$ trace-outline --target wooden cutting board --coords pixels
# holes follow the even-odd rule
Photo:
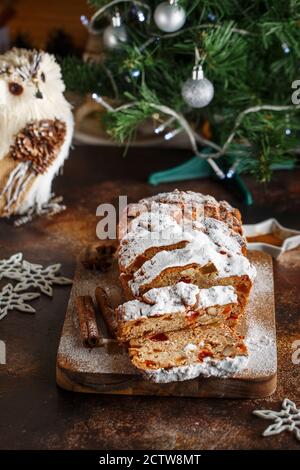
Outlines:
[[[91,295],[94,299],[94,293],[97,286],[104,288],[108,296],[110,304],[114,306],[120,302],[122,296],[119,284],[116,261],[107,273],[103,274],[84,268],[80,259],[78,262],[57,355],[57,384],[64,389],[75,392],[115,394],[172,396],[237,398],[264,397],[271,395],[276,390],[277,360],[275,320],[273,275],[272,258],[264,252],[253,251],[249,253],[249,258],[257,270],[257,275],[252,291],[246,314],[240,324],[240,334],[245,335],[249,353],[248,368],[229,378],[207,378],[201,377],[188,381],[165,384],[158,384],[150,382],[141,376],[131,364],[125,348],[112,339],[109,343],[104,346],[92,349],[83,347],[80,337],[76,319],[75,304],[76,295]],[[104,337],[109,338],[109,333],[99,311],[97,320]]]

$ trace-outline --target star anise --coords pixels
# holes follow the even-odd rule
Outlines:
[[[85,268],[92,270],[96,270],[101,272],[105,272],[109,270],[111,266],[113,261],[113,257],[116,250],[116,247],[112,245],[101,245],[87,251],[85,258],[82,262]]]

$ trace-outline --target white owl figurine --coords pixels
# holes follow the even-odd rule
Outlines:
[[[34,208],[38,211],[50,201],[52,182],[68,155],[73,133],[73,119],[71,106],[64,97],[65,86],[61,76],[61,70],[54,57],[42,51],[18,49],[15,48],[0,56],[0,217],[8,217],[12,215],[25,214]]]

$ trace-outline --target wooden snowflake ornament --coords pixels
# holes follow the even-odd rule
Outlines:
[[[5,277],[10,278],[9,276],[13,273],[15,273],[21,268],[23,255],[21,254],[23,253],[19,253],[12,255],[10,258],[6,259],[0,260],[0,280]]]
[[[16,282],[14,286],[10,283],[5,286],[0,293],[0,320],[6,316],[9,310],[16,309],[23,312],[32,313],[36,311],[25,302],[32,300],[40,296],[39,292],[23,292],[29,289],[37,290],[48,296],[53,296],[53,285],[67,285],[72,283],[72,280],[59,275],[61,264],[55,264],[44,268],[43,265],[31,263],[23,259],[22,253],[17,253],[6,259],[0,260],[0,280],[5,279]]]
[[[274,423],[267,427],[263,433],[263,436],[269,436],[278,434],[286,430],[294,434],[296,438],[300,441],[300,409],[297,408],[296,404],[289,399],[285,398],[283,401],[281,410],[277,412],[272,410],[256,410],[252,413],[261,418],[274,421]]]
[[[0,320],[7,315],[9,310],[15,309],[22,312],[27,313],[35,313],[35,309],[30,305],[25,302],[41,297],[39,293],[28,293],[30,292],[20,293],[16,292],[12,284],[7,284],[0,293]]]
[[[61,264],[55,264],[43,269],[43,266],[30,263],[26,261],[23,261],[22,266],[22,270],[12,275],[11,279],[19,281],[15,288],[16,292],[20,292],[26,290],[30,288],[35,288],[39,290],[44,294],[49,296],[53,296],[53,291],[52,284],[61,285],[67,285],[73,283],[70,279],[57,275],[61,267]]]

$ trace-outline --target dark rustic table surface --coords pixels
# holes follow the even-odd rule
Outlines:
[[[245,449],[300,449],[300,443],[288,432],[272,437],[261,437],[262,432],[269,423],[252,415],[254,409],[280,409],[281,402],[286,396],[300,405],[300,366],[292,363],[292,343],[300,337],[300,251],[294,250],[274,263],[278,355],[278,385],[276,393],[269,398],[258,400],[237,400],[108,396],[75,394],[58,389],[55,382],[56,353],[70,291],[69,287],[56,287],[53,299],[43,297],[35,301],[36,315],[27,315],[13,311],[0,322],[0,340],[5,341],[7,350],[7,365],[0,365],[0,449]],[[81,246],[96,240],[96,207],[103,202],[118,203],[118,195],[128,195],[129,202],[163,190],[190,189],[214,195],[240,207],[245,223],[257,222],[275,216],[283,225],[300,229],[300,171],[277,172],[273,181],[266,189],[251,178],[245,178],[254,195],[255,204],[250,208],[241,207],[230,193],[215,181],[206,179],[152,187],[145,182],[149,171],[161,170],[182,162],[190,154],[178,150],[132,149],[124,159],[121,149],[78,146],[72,151],[62,176],[55,180],[55,192],[63,195],[68,208],[65,212],[51,219],[40,219],[20,228],[14,228],[9,221],[0,221],[0,259],[22,250],[27,260],[44,264],[62,262],[64,275],[73,276],[75,257]]]

